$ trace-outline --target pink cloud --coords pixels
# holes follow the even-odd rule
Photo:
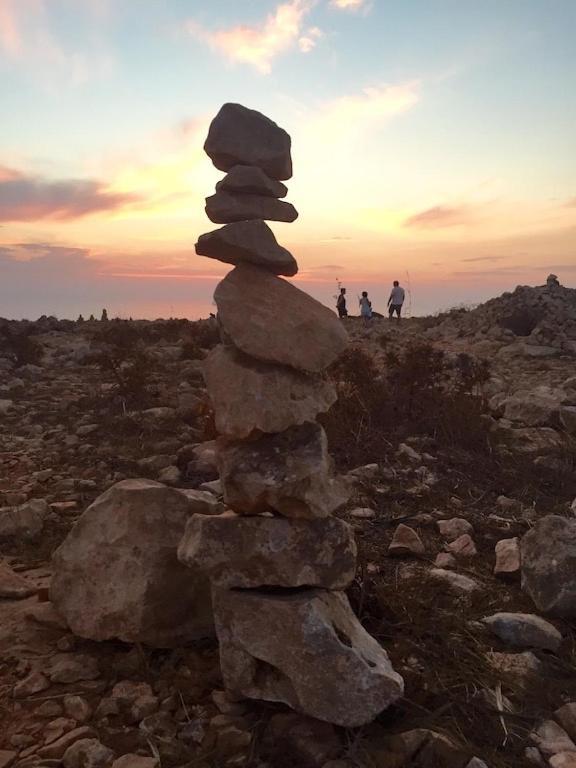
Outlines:
[[[430,229],[452,227],[465,225],[471,222],[472,218],[468,207],[463,206],[455,207],[444,206],[440,205],[422,211],[410,217],[405,221],[404,226],[410,228]]]
[[[339,9],[350,10],[354,11],[366,7],[366,0],[331,0],[330,5],[334,7]]]
[[[304,19],[315,4],[315,0],[290,0],[281,4],[260,23],[251,25],[240,24],[233,27],[210,31],[193,21],[187,22],[186,29],[191,35],[207,43],[214,49],[223,54],[232,62],[247,64],[265,74],[271,71],[273,61],[276,57],[297,46],[305,53],[311,51],[322,33],[315,27],[303,33]]]

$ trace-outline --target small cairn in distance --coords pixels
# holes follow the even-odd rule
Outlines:
[[[264,219],[291,222],[298,216],[294,206],[282,200],[288,191],[282,181],[292,177],[291,137],[266,116],[237,104],[225,104],[212,122],[204,148],[217,168],[227,173],[206,202],[207,217],[226,226],[198,238],[196,253],[235,266],[214,291],[223,342],[205,360],[204,374],[218,433],[218,460],[224,500],[230,510],[220,515],[194,515],[189,521],[178,552],[181,561],[207,573],[212,582],[215,619],[224,683],[231,692],[245,697],[285,703],[300,712],[342,726],[358,726],[368,722],[403,695],[403,680],[393,669],[385,651],[359,624],[343,591],[353,580],[356,568],[356,547],[351,527],[331,515],[349,496],[342,481],[333,476],[326,435],[315,417],[330,408],[337,394],[322,374],[347,346],[347,334],[333,312],[279,276],[294,276],[299,268],[293,256],[279,244]]]

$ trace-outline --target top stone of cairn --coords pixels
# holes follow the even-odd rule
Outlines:
[[[227,171],[237,165],[251,165],[261,168],[269,177],[279,180],[286,180],[292,177],[291,142],[289,134],[271,120],[259,112],[234,103],[228,103],[223,105],[211,124],[204,149],[217,169]]]

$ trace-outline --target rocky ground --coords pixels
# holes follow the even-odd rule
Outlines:
[[[52,554],[90,503],[119,480],[144,476],[177,488],[199,488],[219,499],[213,447],[214,428],[201,374],[201,359],[219,337],[213,322],[61,323],[49,318],[34,324],[0,324],[0,768],[64,765],[68,768],[152,768],[156,766],[304,766],[392,768],[411,765],[452,767],[544,765],[560,768],[576,765],[576,699],[573,518],[576,513],[576,357],[573,350],[575,290],[525,289],[472,312],[393,323],[377,319],[369,329],[349,318],[352,350],[332,371],[341,397],[324,421],[338,467],[354,490],[351,502],[338,514],[355,528],[361,563],[348,597],[366,629],[383,644],[406,685],[405,697],[366,728],[342,729],[289,712],[280,705],[235,700],[223,692],[216,643],[211,639],[169,650],[117,641],[94,642],[74,636],[49,602]],[[559,535],[568,549],[549,552],[556,532],[538,534],[540,521],[549,514],[569,521]],[[548,577],[539,582],[539,559],[567,561],[561,586]],[[524,560],[538,565],[520,581],[520,541]],[[553,602],[564,589],[572,605],[560,609]]]

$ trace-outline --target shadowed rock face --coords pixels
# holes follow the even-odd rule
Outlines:
[[[260,269],[247,265],[235,267],[216,288],[215,295],[220,321],[224,331],[236,347],[246,354],[258,359],[289,366],[306,372],[320,372],[330,365],[347,346],[348,336],[341,323],[333,312],[290,283]]]
[[[522,588],[532,599],[539,610],[556,616],[571,618],[576,617],[576,520],[571,520],[555,515],[549,515],[540,520],[521,540],[521,560]]]
[[[223,677],[228,688],[247,697],[282,702],[313,717],[346,727],[357,727],[369,721],[403,695],[403,680],[393,669],[385,651],[361,626],[354,615],[344,593],[313,590],[285,594],[271,594],[255,591],[215,590],[213,594]]]
[[[327,411],[336,400],[336,393],[332,385],[326,381],[311,377],[289,368],[263,363],[243,356],[231,347],[220,345],[213,350],[203,364],[203,373],[214,409],[216,427],[220,435],[236,439],[246,438],[256,430],[266,433],[278,433],[292,426],[313,420],[319,413]]]
[[[119,639],[129,642],[140,642],[158,647],[170,647],[214,634],[209,584],[205,577],[178,562],[176,550],[190,516],[200,510],[194,501],[179,491],[148,480],[126,480],[115,485],[98,498],[84,513],[53,557],[54,574],[50,594],[54,606],[77,636],[96,640]]]
[[[239,104],[226,103],[211,123],[204,149],[217,169],[228,171],[235,165],[251,165],[260,168],[272,179],[285,180],[292,177],[291,144],[290,136],[274,122],[256,110],[249,109]]]
[[[332,477],[332,461],[329,456],[326,435],[322,427],[314,422],[287,429],[278,435],[267,435],[250,442],[235,443],[219,442],[218,461],[224,492],[224,500],[234,510],[248,515],[273,510],[287,517],[312,519],[327,516],[348,500],[348,494],[342,482]]]
[[[206,199],[205,211],[209,219],[215,223],[227,223],[250,220],[272,220],[290,223],[296,220],[298,213],[292,204],[268,196],[238,194],[220,191]]]
[[[247,263],[264,268],[274,274],[293,276],[299,271],[296,261],[290,252],[278,244],[272,231],[264,221],[254,220],[234,223],[229,224],[217,230],[201,235],[195,247],[196,254],[235,265]]]
[[[236,193],[270,196],[276,198],[281,198],[287,195],[288,189],[284,184],[269,177],[259,168],[254,166],[238,165],[230,169],[229,173],[220,181],[216,185],[216,191],[222,191]]]
[[[178,549],[178,559],[208,574],[213,584],[228,588],[259,588],[265,586],[298,587],[306,586],[333,589],[345,589],[354,579],[356,568],[356,547],[351,526],[336,518],[308,521],[258,516],[244,517],[229,513],[218,516],[194,515],[188,522],[184,537]]]

